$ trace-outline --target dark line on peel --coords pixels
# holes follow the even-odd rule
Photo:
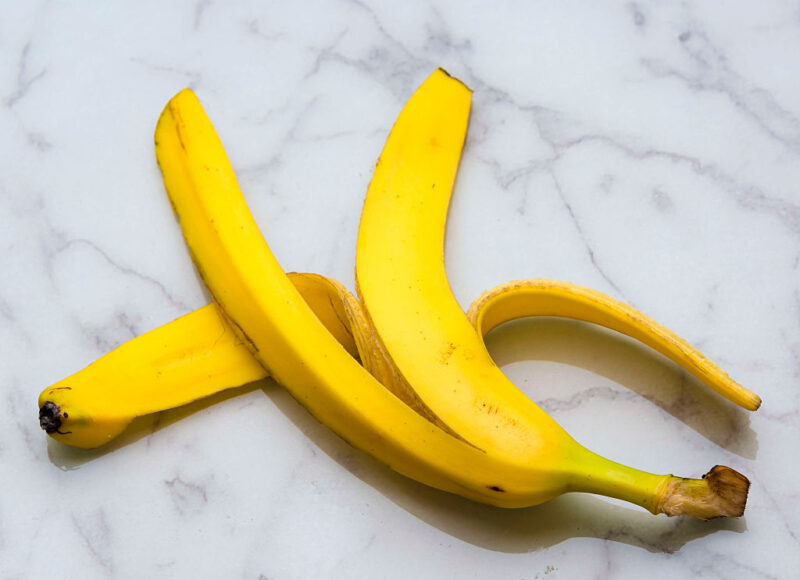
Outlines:
[[[342,318],[332,298],[328,295],[329,302],[337,319],[340,323],[346,332],[351,338],[355,338],[353,334],[352,327],[344,320]]]
[[[185,152],[187,152],[186,146],[183,140],[181,129],[183,122],[182,118],[171,101],[168,105],[168,110],[175,123],[175,133],[180,145],[181,149]]]
[[[467,90],[471,93],[473,92],[471,88],[463,81],[456,77],[450,74],[447,70],[442,67],[439,67],[438,70],[440,71],[448,77],[453,80],[457,82],[461,85]]]
[[[462,436],[441,419],[428,405],[412,386],[392,359],[378,331],[373,322],[366,305],[360,299],[356,300],[367,323],[373,331],[380,352],[400,382],[403,389],[403,394],[410,400],[406,400],[400,395],[381,383],[388,390],[416,413],[449,435],[483,453],[487,452]],[[358,281],[356,284],[358,289]]]

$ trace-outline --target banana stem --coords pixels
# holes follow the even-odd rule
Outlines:
[[[577,468],[568,491],[592,493],[620,499],[640,506],[654,513],[658,513],[657,508],[661,490],[667,483],[670,476],[657,475],[638,470],[619,463],[614,462],[584,449],[579,460],[572,462]],[[589,458],[584,454],[589,453]]]
[[[577,464],[581,466],[581,472],[575,473],[569,491],[593,493],[624,500],[641,506],[654,514],[665,514],[669,516],[686,515],[705,520],[721,517],[739,517],[744,513],[750,482],[745,476],[728,467],[717,465],[700,479],[683,478],[672,475],[658,475],[645,472],[614,462],[592,453],[590,461],[584,457]]]
[[[717,465],[700,479],[687,479],[670,476],[669,480],[661,491],[656,513],[664,513],[669,516],[678,515],[688,515],[706,520],[718,517],[739,517],[743,515],[750,484],[749,480],[743,475],[728,467]]]

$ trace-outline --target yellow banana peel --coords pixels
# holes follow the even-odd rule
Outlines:
[[[181,406],[225,390],[265,378],[269,375],[252,356],[216,303],[212,303],[127,342],[82,370],[45,389],[39,396],[40,426],[57,441],[81,448],[98,448],[117,436],[137,417]],[[320,320],[352,356],[358,356],[352,328],[353,322],[346,310],[346,301],[356,301],[340,283],[320,275],[291,273],[289,278]]]
[[[631,337],[654,349],[688,371],[707,386],[734,403],[750,411],[757,410],[761,403],[760,397],[735,381],[717,365],[679,336],[639,311],[598,291],[570,283],[543,279],[530,279],[511,282],[487,291],[474,301],[466,315],[470,322],[482,337],[499,325],[522,317],[545,316],[568,318],[593,323],[616,331]]]
[[[215,302],[121,346],[82,371],[46,389],[40,397],[40,423],[56,440],[82,447],[97,447],[120,433],[133,417],[181,405],[226,389],[271,375],[316,416],[343,438],[398,471],[423,483],[489,504],[507,507],[533,505],[569,491],[585,491],[625,499],[656,513],[701,517],[736,516],[743,513],[749,481],[731,468],[716,466],[701,480],[645,473],[604,459],[580,446],[555,422],[503,376],[486,351],[482,337],[498,324],[524,316],[563,316],[599,324],[634,337],[686,368],[711,388],[747,409],[755,410],[761,402],[690,345],[639,312],[596,291],[562,282],[531,280],[508,283],[483,294],[465,315],[455,301],[445,275],[442,251],[446,213],[466,131],[472,92],[440,69],[421,86],[402,111],[377,164],[364,207],[357,246],[357,282],[361,303],[337,282],[312,274],[284,274],[262,237],[246,205],[219,139],[194,94],[187,89],[169,101],[156,128],[156,153],[166,187],[193,258]]]
[[[372,455],[399,472],[431,486],[497,505],[513,506],[535,504],[563,491],[562,487],[547,490],[525,483],[539,481],[542,472],[534,465],[519,470],[443,431],[403,402],[362,367],[323,326],[283,272],[264,240],[244,201],[224,151],[198,100],[191,91],[183,91],[171,100],[160,119],[156,131],[156,153],[168,194],[177,214],[188,247],[207,287],[257,360],[303,405],[317,418],[350,443]],[[493,491],[502,482],[508,482],[511,493],[499,494]]]
[[[530,462],[550,467],[550,477],[567,481],[569,490],[598,493],[631,501],[658,511],[659,507],[645,504],[659,493],[652,488],[661,484],[659,477],[607,461],[582,447],[501,373],[454,297],[445,273],[443,249],[447,211],[466,132],[472,91],[440,69],[432,74],[407,103],[387,140],[368,189],[360,223],[356,256],[357,289],[363,306],[392,362],[421,400],[450,430],[477,447],[519,466]],[[653,346],[696,373],[711,386],[740,403],[758,406],[753,394],[738,385],[684,341],[635,310],[598,293],[563,283],[532,283],[508,284],[476,302],[474,320],[481,332],[511,318],[533,314],[561,314],[614,327]],[[741,506],[713,505],[727,515],[743,510],[748,481],[730,468],[717,467],[712,472],[741,482]],[[720,497],[710,493],[704,501],[714,504]],[[706,510],[710,505],[693,505],[687,509]]]

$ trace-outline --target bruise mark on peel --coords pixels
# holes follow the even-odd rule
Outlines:
[[[502,488],[498,486],[494,485],[490,486],[487,486],[488,489],[501,493],[505,493],[505,490]]]
[[[448,364],[449,360],[455,351],[457,347],[453,342],[449,342],[447,346],[442,350],[441,354],[440,359],[443,364]]]
[[[172,117],[175,122],[175,133],[178,139],[181,149],[186,153],[186,148],[185,144],[183,140],[182,131],[184,124],[179,112],[173,104],[169,102],[168,109]]]

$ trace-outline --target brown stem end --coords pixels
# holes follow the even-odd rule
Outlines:
[[[721,517],[740,517],[744,513],[750,482],[745,476],[728,467],[716,465],[701,479],[687,479],[674,477],[665,484],[656,513],[664,513],[669,516],[686,515],[705,520]]]
[[[39,416],[40,427],[49,434],[58,432],[62,424],[63,415],[60,407],[55,403],[51,401],[47,401],[40,407]]]

